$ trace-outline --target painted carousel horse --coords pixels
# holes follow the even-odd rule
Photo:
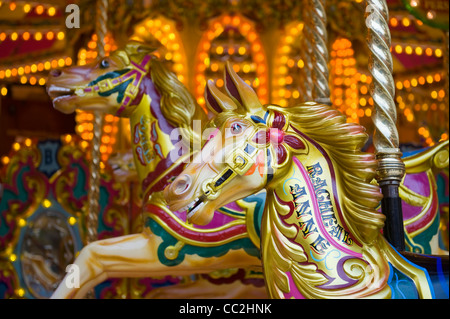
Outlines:
[[[424,254],[448,254],[448,214],[442,206],[440,195],[448,193],[448,185],[438,185],[438,178],[449,165],[449,141],[447,140],[439,143],[428,149],[405,153],[403,157],[403,161],[405,165],[406,173],[399,188],[399,194],[402,200],[402,208],[404,220],[405,245],[408,251]]]
[[[69,289],[63,282],[54,294],[55,298],[80,297],[88,290],[108,277],[134,277],[197,274],[226,269],[226,277],[233,278],[233,271],[242,274],[242,270],[229,270],[241,267],[247,269],[243,282],[252,282],[253,266],[259,266],[260,228],[265,197],[265,193],[258,193],[219,208],[212,216],[212,222],[205,226],[194,226],[186,220],[186,214],[193,215],[204,210],[203,204],[187,206],[188,212],[167,209],[161,192],[183,169],[186,161],[196,152],[193,146],[202,137],[190,128],[194,120],[205,121],[206,116],[174,75],[166,71],[157,60],[152,57],[149,50],[136,43],[131,43],[123,50],[116,51],[108,58],[87,66],[51,71],[48,90],[56,109],[68,113],[76,109],[91,110],[100,109],[112,114],[129,117],[131,125],[134,158],[145,201],[144,211],[148,219],[144,233],[95,242],[84,248],[75,262],[81,273],[80,288]],[[225,79],[228,83],[233,82],[235,86],[240,86],[242,81],[228,66]],[[186,181],[179,179],[171,188],[172,194],[183,193]],[[187,152],[180,152],[180,140],[188,141]],[[176,126],[184,129],[179,131],[174,140],[171,133]]]
[[[144,232],[139,234],[99,241],[86,246],[75,261],[80,270],[80,289],[69,289],[65,284],[66,276],[54,294],[54,298],[80,298],[91,288],[109,277],[158,277],[164,275],[182,276],[193,274],[210,274],[200,276],[215,285],[209,286],[204,282],[199,283],[200,288],[207,296],[229,298],[234,297],[229,287],[235,287],[237,298],[267,298],[258,257],[259,236],[252,220],[244,217],[251,211],[251,216],[259,216],[262,212],[265,194],[257,194],[231,204],[219,209],[213,223],[205,227],[197,227],[187,222],[185,212],[170,211],[163,199],[162,189],[180,173],[193,153],[200,151],[201,130],[192,130],[192,123],[207,123],[207,115],[195,102],[190,94],[173,73],[167,71],[159,61],[140,43],[131,42],[122,50],[116,51],[108,57],[89,65],[51,71],[47,91],[56,109],[65,113],[71,113],[76,110],[102,110],[108,113],[130,118],[133,151],[135,165],[144,200],[144,213],[147,220]],[[181,287],[175,287],[172,296],[182,296]],[[192,286],[192,294],[198,297],[198,291]],[[165,296],[170,296],[172,292],[166,292]],[[255,264],[256,269],[248,268]]]
[[[205,98],[208,106],[216,115],[211,126],[216,128],[216,134],[203,146],[202,150],[164,192],[170,208],[175,211],[187,205],[203,208],[187,215],[190,221],[200,224],[208,224],[213,218],[217,208],[264,189],[267,193],[263,216],[260,220],[261,256],[266,284],[270,297],[277,298],[448,298],[448,257],[415,255],[410,253],[400,254],[387,242],[380,232],[386,218],[376,210],[382,195],[378,187],[372,183],[377,165],[373,155],[360,151],[367,138],[364,128],[356,124],[346,123],[345,117],[331,107],[314,103],[305,103],[294,107],[262,106],[253,90],[229,70],[225,77],[226,95],[209,82]]]

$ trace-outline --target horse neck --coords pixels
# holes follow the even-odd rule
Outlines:
[[[336,185],[332,170],[328,166],[326,159],[314,157],[314,152],[310,148],[310,154],[306,156],[293,156],[290,165],[282,170],[287,173],[280,177],[274,177],[273,182],[267,188],[267,195],[262,233],[262,249],[269,250],[271,245],[275,245],[278,254],[283,258],[290,259],[293,252],[295,252],[295,268],[290,270],[292,277],[299,276],[305,279],[301,281],[301,293],[319,298],[333,296],[333,290],[337,289],[345,295],[373,294],[378,292],[378,288],[361,286],[358,282],[363,281],[365,276],[370,276],[371,272],[364,272],[368,269],[383,268],[387,266],[377,247],[368,247],[358,243],[343,221],[341,209],[337,198]],[[384,295],[386,278],[381,279],[381,286]]]
[[[333,249],[352,256],[360,256],[362,245],[358,242],[345,224],[340,205],[337,191],[336,174],[327,159],[321,156],[315,156],[315,149],[310,148],[310,153],[306,156],[299,156],[293,155],[291,163],[288,167],[283,169],[284,176],[280,178],[275,177],[274,187],[270,190],[273,194],[269,208],[278,207],[281,211],[276,212],[276,216],[288,224],[294,226],[297,232],[295,239],[297,243],[303,246],[306,251],[311,251],[315,258],[320,259]]]
[[[142,82],[138,97],[135,100],[137,105],[130,117],[130,122],[131,140],[133,155],[139,181],[144,195],[149,188],[149,180],[154,181],[158,181],[164,173],[173,163],[179,159],[178,153],[171,152],[174,148],[170,135],[174,128],[162,114],[160,104],[160,96],[148,73]]]

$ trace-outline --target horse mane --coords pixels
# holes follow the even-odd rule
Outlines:
[[[161,96],[160,105],[162,113],[167,120],[175,127],[182,128],[181,133],[192,142],[201,140],[201,135],[193,131],[192,126],[193,119],[206,120],[206,115],[187,89],[178,79],[176,75],[165,67],[162,62],[155,58],[152,61],[150,73],[153,82]]]
[[[347,123],[344,115],[330,106],[311,102],[307,102],[296,106],[287,108],[269,106],[269,108],[287,115],[290,124],[316,142],[327,152],[333,163],[337,167],[336,172],[341,191],[338,195],[339,203],[342,209],[345,222],[352,234],[361,242],[368,244],[375,240],[384,224],[385,216],[376,210],[382,197],[379,187],[371,183],[375,178],[377,163],[373,154],[361,152],[361,148],[367,140],[368,136],[363,126],[353,123]]]

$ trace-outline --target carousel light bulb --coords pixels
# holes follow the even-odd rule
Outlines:
[[[48,15],[50,16],[54,16],[56,13],[56,9],[54,7],[50,7],[47,11]]]
[[[12,41],[16,41],[18,39],[18,35],[17,32],[13,32],[10,36],[10,37]]]
[[[60,31],[59,33],[58,31],[57,38],[59,40],[63,40],[65,36],[64,32]]]
[[[402,19],[402,22],[403,26],[408,27],[410,26],[410,22],[409,18],[405,17]]]
[[[2,96],[6,96],[8,92],[8,89],[6,87],[2,87],[0,90],[0,92]]]
[[[35,12],[39,15],[40,15],[44,13],[44,7],[42,5],[38,5],[35,10],[37,11]]]
[[[28,13],[31,9],[31,5],[29,4],[25,4],[23,7],[23,11],[26,13]]]
[[[34,36],[35,40],[38,41],[42,40],[42,33],[40,32],[36,32]]]
[[[52,206],[52,204],[50,200],[46,199],[44,199],[42,203],[42,206],[46,208],[48,208]]]

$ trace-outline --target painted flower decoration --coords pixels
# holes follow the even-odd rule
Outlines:
[[[274,110],[274,116],[271,124],[267,123],[268,124],[268,128],[264,130],[259,130],[253,138],[253,142],[259,144],[266,144],[270,143],[274,148],[276,152],[278,166],[285,162],[288,154],[286,147],[286,145],[295,151],[303,150],[306,148],[305,145],[298,137],[286,132],[287,126],[286,119],[284,115]],[[252,119],[260,123],[265,123],[265,120],[258,117],[252,116]]]

